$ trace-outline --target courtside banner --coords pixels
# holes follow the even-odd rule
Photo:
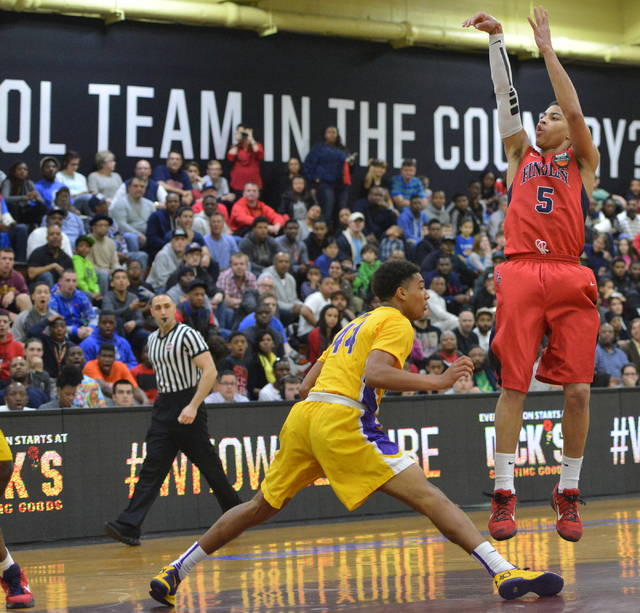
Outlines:
[[[103,535],[102,523],[115,519],[125,507],[134,490],[146,452],[144,441],[152,413],[150,408],[39,411],[35,413],[5,413],[0,416],[0,426],[12,449],[15,465],[13,477],[0,504],[0,525],[9,544]],[[488,502],[481,492],[493,490],[496,394],[465,396],[425,396],[390,398],[383,401],[379,418],[388,436],[415,459],[432,483],[438,486],[455,502],[466,507]],[[640,410],[635,389],[594,391],[591,401],[591,425],[580,485],[584,498],[640,492]],[[244,502],[254,496],[278,448],[278,435],[290,408],[289,403],[208,406],[209,428],[230,480]],[[562,445],[561,422],[563,399],[561,392],[533,394],[527,399],[516,460],[516,485],[519,501],[546,501],[559,477]],[[182,453],[178,455],[144,524],[143,533],[206,528],[220,516],[220,510],[206,482]],[[351,515],[370,516],[407,511],[400,503],[377,493],[350,515],[338,500],[324,478],[297,494],[296,499],[272,521],[290,521],[339,518]]]

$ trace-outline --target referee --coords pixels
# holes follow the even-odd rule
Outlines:
[[[179,450],[201,471],[224,512],[242,502],[228,481],[217,452],[211,443],[207,425],[207,415],[203,405],[204,398],[211,392],[216,376],[216,369],[206,343],[198,332],[175,320],[176,307],[171,298],[164,293],[152,297],[151,313],[160,328],[148,338],[149,358],[156,373],[159,394],[153,406],[152,421],[146,437],[147,452],[134,493],[126,510],[113,522],[106,522],[104,529],[108,537],[131,546],[140,545],[141,526],[158,493]]]

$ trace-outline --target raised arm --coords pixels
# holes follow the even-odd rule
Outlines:
[[[463,27],[473,27],[490,35],[489,44],[489,51],[491,74],[497,103],[498,117],[498,125],[508,163],[507,183],[510,185],[524,154],[530,143],[528,136],[522,125],[517,93],[513,84],[511,69],[505,45],[502,25],[492,16],[483,12],[479,12],[473,17],[463,22]]]
[[[581,166],[588,169],[595,175],[599,162],[599,153],[592,139],[590,131],[585,121],[576,91],[568,75],[561,64],[552,46],[550,30],[547,11],[541,6],[534,9],[535,21],[528,17],[529,22],[533,30],[535,41],[545,61],[546,66],[556,99],[568,123],[569,136],[573,150]]]

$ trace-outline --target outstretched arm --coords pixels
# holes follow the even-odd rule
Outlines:
[[[479,12],[473,17],[463,22],[463,27],[473,27],[490,35],[489,46],[489,53],[492,79],[496,96],[498,115],[498,124],[509,166],[507,177],[508,186],[510,185],[521,160],[530,142],[527,134],[522,125],[518,97],[513,83],[510,65],[505,45],[502,25],[492,16],[483,12]]]
[[[376,349],[370,353],[366,366],[365,375],[365,384],[370,387],[402,392],[409,391],[421,391],[444,390],[449,389],[459,378],[466,376],[470,377],[473,372],[473,364],[467,356],[461,357],[441,375],[419,375],[395,368],[397,360],[395,356],[382,350]]]
[[[576,91],[569,77],[555,54],[552,44],[547,11],[541,6],[534,9],[535,21],[528,16],[528,20],[533,30],[535,41],[544,59],[549,76],[557,101],[568,123],[569,135],[574,152],[580,164],[595,173],[599,162],[599,155],[585,121]]]

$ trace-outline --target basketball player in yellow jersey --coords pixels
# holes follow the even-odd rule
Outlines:
[[[465,514],[437,488],[428,482],[422,469],[388,438],[377,421],[378,404],[386,389],[397,391],[448,390],[458,378],[471,376],[473,365],[469,357],[462,357],[441,375],[417,375],[401,370],[413,344],[414,333],[410,322],[422,318],[427,308],[428,294],[417,266],[404,260],[384,263],[373,276],[371,287],[384,305],[356,319],[339,334],[306,376],[299,392],[304,400],[293,407],[280,433],[280,447],[261,485],[261,489],[252,500],[227,511],[202,538],[152,580],[150,595],[159,602],[173,607],[178,586],[195,565],[249,528],[260,524],[277,514],[297,492],[325,474],[341,502],[352,511],[376,491],[382,491],[428,517],[447,538],[460,546],[482,564],[493,578],[503,598],[513,599],[532,591],[541,596],[556,595],[563,588],[563,578],[552,573],[519,570],[503,558],[481,535]]]

